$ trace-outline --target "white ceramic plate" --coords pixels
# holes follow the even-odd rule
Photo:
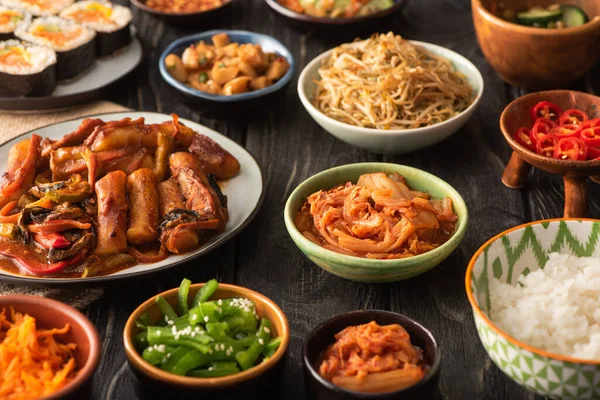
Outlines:
[[[263,200],[263,179],[260,167],[252,155],[232,140],[208,128],[194,122],[179,118],[180,121],[197,132],[204,134],[217,142],[240,161],[241,169],[239,174],[225,182],[222,188],[223,193],[227,196],[230,219],[226,226],[226,230],[221,234],[212,238],[200,248],[190,253],[179,255],[172,255],[163,261],[151,264],[142,264],[105,276],[85,278],[43,278],[13,274],[0,270],[0,282],[4,282],[30,286],[49,287],[86,286],[100,286],[114,282],[150,274],[183,263],[206,253],[230,240],[250,222],[258,210]],[[33,133],[52,139],[58,139],[75,129],[84,118],[74,120],[47,126],[24,134],[10,141],[0,145],[0,172],[6,170],[8,152],[13,144],[28,137]],[[105,121],[117,120],[127,117],[134,119],[144,117],[147,123],[160,123],[171,119],[170,115],[148,112],[122,112],[97,115],[97,117]]]
[[[116,81],[135,69],[142,59],[143,54],[141,44],[137,38],[133,37],[129,45],[114,55],[97,59],[94,65],[77,77],[71,80],[59,82],[55,90],[50,96],[38,97],[0,97],[0,110],[47,110],[67,107],[84,103],[98,97],[107,86]]]

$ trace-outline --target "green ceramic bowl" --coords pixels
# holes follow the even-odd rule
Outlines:
[[[565,253],[580,257],[588,256],[600,257],[600,220],[553,219],[521,225],[501,233],[484,244],[473,256],[466,273],[466,291],[473,310],[475,324],[480,338],[491,359],[507,376],[533,392],[551,399],[600,399],[600,361],[583,360],[551,353],[546,351],[534,348],[510,336],[493,323],[489,317],[491,301],[489,293],[489,282],[494,277],[515,285],[522,274],[544,267],[548,259],[547,255],[551,252]]]
[[[415,168],[391,163],[358,163],[333,168],[314,175],[298,186],[288,198],[284,212],[285,224],[292,239],[302,252],[312,261],[325,270],[333,274],[350,280],[364,282],[390,282],[404,280],[421,274],[438,265],[450,255],[463,240],[468,221],[467,205],[457,191],[447,183],[436,176]],[[459,218],[456,229],[451,239],[438,248],[423,254],[408,258],[384,260],[368,259],[340,254],[323,248],[304,237],[294,224],[295,216],[308,196],[321,189],[328,189],[345,182],[356,182],[361,174],[377,172],[398,173],[404,177],[411,189],[430,193],[434,199],[448,196],[452,199],[455,211]]]

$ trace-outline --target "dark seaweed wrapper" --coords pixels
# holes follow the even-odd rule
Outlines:
[[[56,64],[53,64],[38,73],[25,75],[16,75],[0,72],[0,96],[7,97],[34,96],[48,96],[55,90],[57,83],[57,79]]]
[[[16,38],[14,34],[14,32],[8,32],[4,33],[0,33],[0,41],[4,41],[14,39]]]
[[[58,80],[63,80],[75,77],[93,65],[96,60],[95,43],[95,39],[93,39],[88,42],[78,47],[68,51],[57,52]]]
[[[98,57],[103,57],[108,56],[114,53],[118,50],[128,45],[131,41],[131,36],[129,24],[113,32],[97,32],[96,39],[96,52]]]

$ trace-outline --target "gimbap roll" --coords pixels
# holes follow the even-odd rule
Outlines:
[[[36,18],[33,22],[26,26],[21,26],[16,30],[15,35],[19,38],[40,45],[49,47],[57,52],[57,75],[59,80],[73,78],[94,64],[96,59],[94,43],[95,33],[94,31],[79,24],[56,17],[50,17]]]
[[[60,15],[62,18],[72,20],[87,27],[96,31],[96,48],[98,57],[103,57],[112,54],[116,51],[128,45],[131,41],[131,37],[129,25],[132,19],[132,14],[129,8],[122,6],[100,1],[87,0],[75,3],[62,11]]]
[[[49,16],[58,14],[62,10],[73,3],[75,0],[1,0],[0,2],[5,6],[23,10],[34,16]]]
[[[31,16],[23,11],[6,7],[0,5],[0,40],[7,40],[15,38],[14,33],[18,26],[23,23],[27,23],[31,20]]]
[[[50,95],[56,87],[56,55],[54,51],[46,47],[33,44],[23,43],[16,40],[0,41],[0,95],[4,97],[35,96],[43,96]]]

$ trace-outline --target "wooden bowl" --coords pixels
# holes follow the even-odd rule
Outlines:
[[[597,181],[600,174],[600,160],[586,161],[577,161],[561,160],[541,155],[527,149],[519,144],[513,137],[518,128],[524,126],[530,128],[532,124],[529,110],[540,101],[549,101],[556,104],[563,110],[574,108],[580,109],[587,113],[590,118],[600,118],[600,98],[586,93],[567,90],[554,90],[538,92],[523,96],[510,103],[503,112],[500,118],[500,124],[501,130],[506,140],[513,150],[511,158],[505,169],[501,180],[507,187],[514,188],[524,187],[530,165],[550,173],[562,175],[564,179],[565,195],[564,218],[571,218],[585,217],[588,212],[587,184],[586,179],[590,177]]]
[[[68,333],[55,337],[62,343],[75,343],[77,346],[74,353],[77,369],[76,377],[59,391],[44,397],[39,400],[73,400],[90,398],[90,393],[93,374],[98,366],[100,358],[100,341],[94,325],[81,313],[72,307],[58,301],[38,296],[18,295],[0,296],[0,309],[12,307],[18,312],[28,314],[35,318],[37,327],[42,329],[63,328],[67,322],[70,326]]]
[[[146,362],[137,351],[134,344],[134,336],[141,331],[134,322],[144,313],[148,312],[151,324],[155,323],[162,318],[162,314],[155,302],[156,295],[141,304],[130,316],[123,331],[123,338],[125,350],[129,365],[137,379],[151,394],[162,393],[176,393],[183,398],[213,394],[218,398],[222,396],[229,396],[246,391],[255,391],[257,387],[265,387],[272,383],[273,377],[287,350],[290,338],[290,333],[287,318],[280,308],[273,301],[261,294],[243,287],[219,283],[218,289],[210,299],[220,299],[236,297],[247,298],[255,303],[257,314],[270,320],[273,326],[273,337],[282,336],[282,342],[273,356],[266,361],[247,370],[228,376],[213,378],[200,378],[181,376],[169,373]],[[175,288],[158,294],[170,304],[177,309],[178,300],[177,296],[179,288]],[[205,283],[190,285],[189,295],[192,299]]]
[[[475,30],[482,52],[501,78],[512,85],[536,90],[564,88],[581,78],[589,71],[597,60],[600,49],[600,0],[472,0],[472,10]],[[590,21],[583,26],[561,29],[547,29],[524,26],[509,22],[498,17],[494,14],[502,4],[507,10],[523,10],[533,6],[548,6],[557,3],[567,3],[577,5],[587,13]]]

